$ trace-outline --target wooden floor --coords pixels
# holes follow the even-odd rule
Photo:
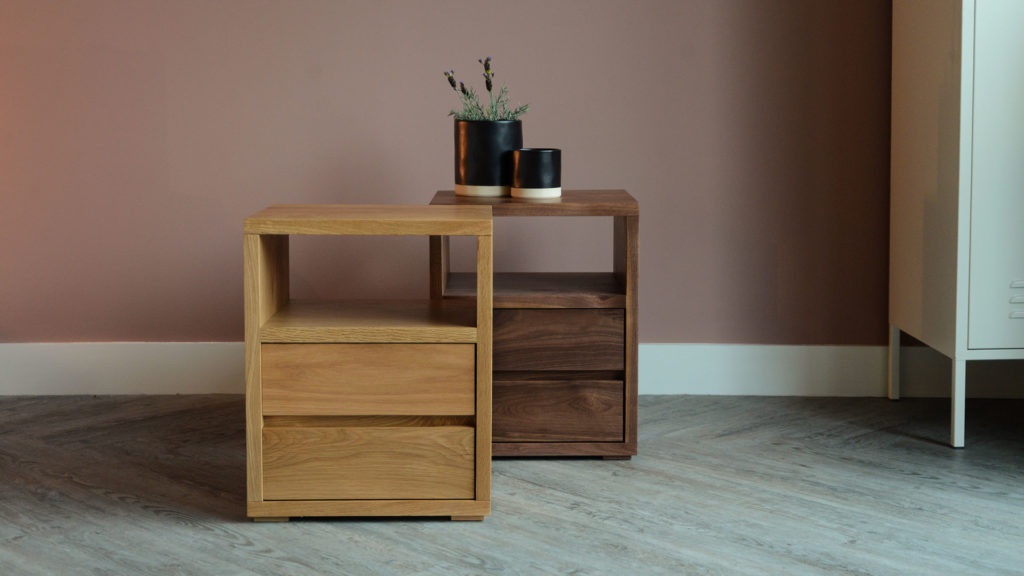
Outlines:
[[[499,460],[494,463],[493,514],[480,524],[423,519],[401,520],[309,519],[280,524],[245,522],[243,404],[241,396],[0,397],[0,574],[144,574],[572,574],[631,575],[656,574],[943,574],[1024,574],[1024,402],[970,400],[966,450],[947,448],[948,400],[825,399],[725,397],[640,397],[640,455],[629,462],[574,459]]]

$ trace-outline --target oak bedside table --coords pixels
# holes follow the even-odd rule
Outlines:
[[[491,206],[494,217],[604,216],[613,218],[614,240],[611,271],[587,273],[495,273],[494,278],[493,452],[495,456],[602,456],[608,459],[626,459],[637,453],[637,306],[639,205],[625,190],[564,190],[561,199],[539,201],[506,197],[490,198],[456,196],[452,191],[437,192],[430,205]],[[450,246],[445,236],[431,238],[431,296],[449,301],[473,301],[475,274],[450,272]]]
[[[245,219],[244,253],[246,374],[247,515],[257,520],[286,520],[292,516],[449,516],[453,519],[479,520],[490,513],[492,231],[491,208],[483,206],[411,206],[283,205],[268,208]],[[294,301],[289,298],[289,235],[408,235],[477,237],[475,303],[433,299],[389,301]]]

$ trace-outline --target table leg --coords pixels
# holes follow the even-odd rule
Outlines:
[[[965,407],[966,361],[953,358],[951,405],[952,410],[951,421],[951,445],[956,448],[960,448],[964,447],[965,441],[964,437],[965,419]]]
[[[901,330],[894,324],[890,324],[888,355],[888,399],[897,401],[900,397],[900,369],[901,351],[900,340]]]

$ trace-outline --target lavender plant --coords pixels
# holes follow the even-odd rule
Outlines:
[[[485,86],[489,97],[489,103],[486,107],[482,105],[478,96],[472,87],[467,87],[464,82],[456,82],[454,70],[445,71],[444,75],[459,98],[462,106],[461,110],[451,110],[448,114],[458,120],[507,120],[514,121],[529,110],[529,104],[511,107],[507,87],[503,85],[495,95],[493,88],[494,73],[491,67],[492,57],[478,60],[484,69]]]

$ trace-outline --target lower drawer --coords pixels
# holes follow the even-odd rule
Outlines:
[[[392,427],[283,427],[264,427],[263,434],[263,492],[265,500],[400,499],[473,499],[475,494],[474,453],[474,428],[470,426]]]
[[[493,442],[621,442],[624,438],[624,389],[622,381],[608,380],[497,380],[493,381]]]

